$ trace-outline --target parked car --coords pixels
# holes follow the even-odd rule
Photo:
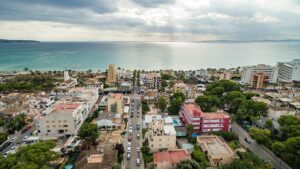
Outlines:
[[[128,136],[128,141],[129,143],[132,139],[132,137]]]
[[[132,129],[130,129],[129,132],[130,135],[132,135]]]
[[[136,159],[136,165],[139,166],[140,166],[140,159],[138,159],[140,158]]]
[[[137,148],[137,152],[140,152],[140,148],[138,146]]]
[[[251,140],[247,138],[245,138],[245,141],[250,144],[251,142]]]
[[[128,147],[127,149],[127,153],[131,153],[131,147]]]
[[[140,134],[137,134],[137,139],[140,139]]]
[[[14,141],[18,138],[16,137],[14,137],[10,140]]]
[[[128,142],[128,147],[131,147],[131,142]]]
[[[129,153],[127,153],[127,160],[130,160],[131,158],[131,154]]]

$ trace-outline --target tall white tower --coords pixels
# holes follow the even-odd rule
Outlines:
[[[69,74],[69,73],[66,69],[64,72],[64,81],[66,81],[70,79]]]

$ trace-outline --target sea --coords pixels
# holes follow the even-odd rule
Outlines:
[[[106,70],[109,64],[114,64],[118,67],[127,69],[156,70],[165,69],[188,70],[192,70],[204,68],[226,68],[239,67],[260,64],[276,65],[277,62],[288,62],[294,59],[300,59],[300,42],[260,42],[224,43],[220,42],[216,43],[192,42],[42,42],[38,43],[0,43],[0,71],[22,70],[26,68],[43,71],[52,70],[79,70],[83,71],[91,69],[94,70]]]

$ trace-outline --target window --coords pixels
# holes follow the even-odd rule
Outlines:
[[[58,120],[58,123],[62,122],[60,121],[62,120]]]
[[[53,127],[56,127],[56,125],[53,125]]]
[[[46,122],[47,123],[49,123],[48,119]]]
[[[67,122],[67,120],[64,120],[64,122]]]
[[[48,133],[52,131],[51,130],[47,130]]]
[[[63,125],[63,127],[68,127],[68,125]]]

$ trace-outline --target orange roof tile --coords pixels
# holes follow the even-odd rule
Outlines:
[[[176,164],[183,160],[189,159],[190,157],[189,153],[185,150],[183,149],[180,149],[176,150],[172,150],[160,152],[153,153],[155,163],[159,163],[163,162],[168,161],[173,164]]]

